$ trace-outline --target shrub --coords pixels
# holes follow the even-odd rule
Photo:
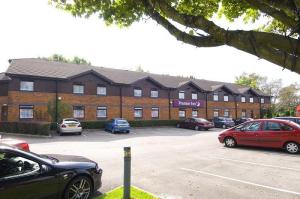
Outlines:
[[[176,120],[137,120],[133,121],[129,121],[130,125],[133,127],[145,127],[162,126],[176,126],[176,124],[180,121]]]
[[[40,122],[0,122],[0,132],[13,133],[23,134],[40,135],[49,135],[50,133],[50,123]]]

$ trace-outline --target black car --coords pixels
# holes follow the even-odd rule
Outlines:
[[[214,117],[213,119],[213,123],[216,128],[230,128],[234,126],[235,126],[235,124],[232,118],[222,117]]]
[[[273,118],[276,119],[287,120],[292,121],[298,124],[300,124],[300,118],[298,117],[290,117],[286,116],[288,117],[277,117]]]
[[[11,147],[7,145],[0,145],[0,199],[69,199],[73,198],[82,199],[90,199],[93,193],[101,187],[102,168],[101,170],[96,163],[83,157],[77,156],[53,155],[40,155],[29,152],[22,151],[16,148]]]
[[[234,120],[235,125],[238,125],[248,121],[252,121],[254,119],[250,118],[241,118]]]

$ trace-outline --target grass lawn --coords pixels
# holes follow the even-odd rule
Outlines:
[[[159,198],[155,197],[149,193],[147,193],[142,190],[135,187],[131,187],[131,199],[157,199]],[[118,188],[106,193],[105,194],[93,199],[122,199],[123,197],[123,187],[120,187]]]

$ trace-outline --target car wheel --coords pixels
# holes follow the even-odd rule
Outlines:
[[[226,129],[226,125],[224,123],[222,126],[223,129]]]
[[[59,129],[58,134],[61,136],[63,136],[63,134]]]
[[[293,142],[288,142],[287,144],[286,142],[285,149],[286,151],[291,154],[295,154],[299,152],[299,145],[297,143]]]
[[[199,130],[199,126],[195,126],[194,130],[195,129],[197,132]]]
[[[226,137],[224,140],[225,146],[231,148],[235,147],[236,146],[236,142],[234,138],[230,137]]]
[[[113,128],[112,127],[111,133],[114,134],[115,133],[115,129]]]
[[[74,198],[83,199],[90,199],[92,194],[92,184],[91,180],[87,177],[83,176],[78,176],[80,177],[77,177],[70,182],[65,190],[64,195],[64,199],[70,199]]]
[[[82,135],[82,132],[79,132],[78,135]]]
[[[179,128],[180,128],[180,124],[177,124],[176,127]]]
[[[127,130],[126,133],[129,134],[130,132],[130,130]]]

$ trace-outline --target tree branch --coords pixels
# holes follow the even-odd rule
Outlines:
[[[297,8],[293,1],[291,0],[261,0],[259,1],[270,6],[277,9],[281,10],[287,14],[288,16],[292,16],[296,19],[298,17],[297,14]]]
[[[285,24],[286,26],[290,28],[295,28],[293,27],[297,26],[297,22],[292,18],[287,15],[283,12],[277,9],[271,7],[266,4],[262,3],[262,1],[258,0],[245,0],[248,4],[261,11],[271,16]]]
[[[210,36],[197,36],[191,35],[182,31],[177,28],[167,20],[164,18],[157,12],[154,9],[148,8],[152,10],[149,10],[149,14],[151,17],[153,19],[159,24],[163,26],[166,30],[167,29],[170,34],[174,36],[177,40],[199,47],[214,47],[224,45],[224,43],[222,42],[217,41],[214,37]]]

